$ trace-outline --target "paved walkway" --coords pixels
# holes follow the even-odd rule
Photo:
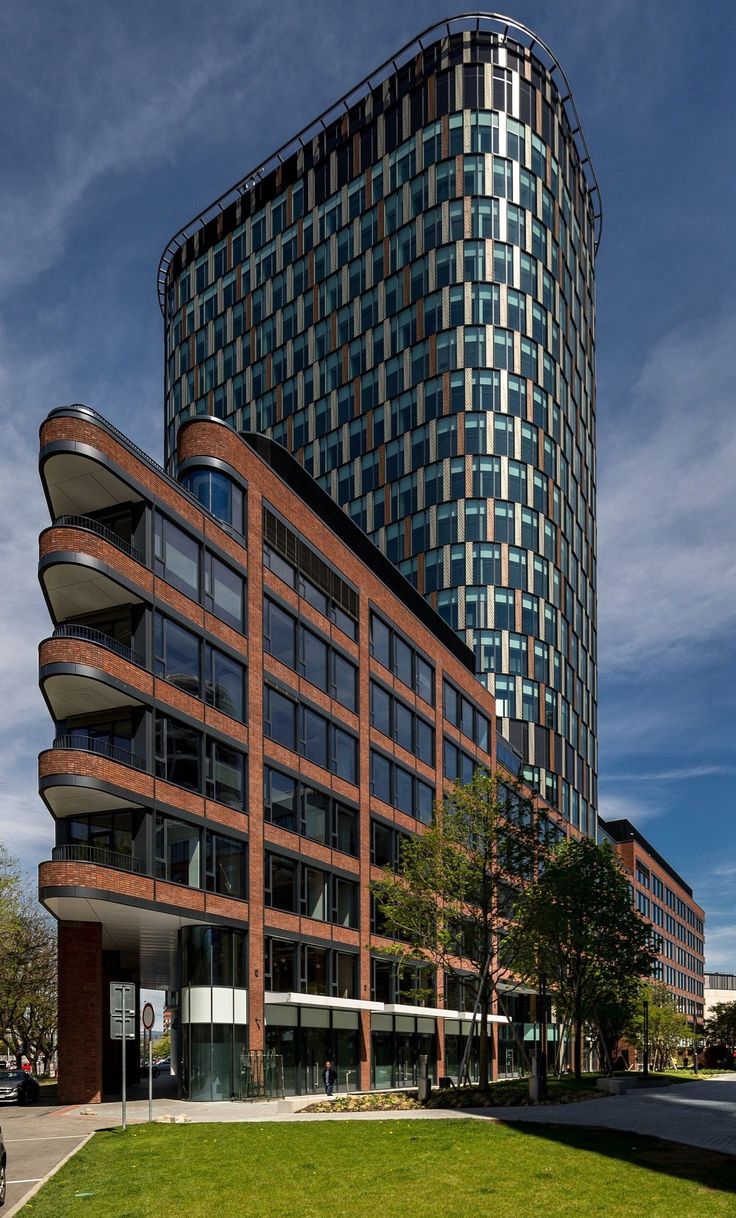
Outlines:
[[[600,1099],[537,1107],[512,1107],[501,1110],[475,1109],[466,1111],[476,1117],[483,1117],[501,1121],[611,1128],[659,1137],[679,1143],[736,1155],[736,1078],[730,1074],[706,1080],[649,1089],[634,1089],[621,1096],[607,1096]]]

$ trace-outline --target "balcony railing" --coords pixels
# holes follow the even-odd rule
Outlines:
[[[92,737],[81,734],[63,734],[55,738],[52,745],[52,749],[65,750],[79,750],[86,751],[107,757],[113,760],[140,770],[145,770],[145,762],[143,758],[131,751],[111,743],[104,739]]]
[[[70,623],[63,623],[55,628],[53,632],[53,638],[71,638],[87,641],[102,646],[129,661],[141,667],[146,667],[144,658],[131,647],[96,629],[87,626]]]
[[[86,862],[115,869],[139,874],[143,874],[144,868],[142,860],[132,855],[99,847],[90,846],[78,843],[55,846],[52,851],[52,862],[69,861]]]
[[[90,516],[67,514],[56,518],[53,522],[53,527],[73,527],[93,532],[139,563],[144,564],[145,560],[143,554],[118,534],[109,529]]]

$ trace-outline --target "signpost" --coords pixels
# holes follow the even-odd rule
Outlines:
[[[136,1039],[135,1007],[136,1003],[136,992],[134,983],[119,983],[111,982],[110,987],[110,1039],[121,1041],[121,1068],[122,1130],[127,1131],[126,1095],[126,1041]]]
[[[149,1123],[153,1121],[152,1098],[152,1083],[153,1079],[152,1066],[152,1031],[155,1021],[155,1012],[151,1003],[146,1003],[143,1008],[142,1013],[142,1022],[144,1029],[148,1034],[148,1059],[149,1091]]]

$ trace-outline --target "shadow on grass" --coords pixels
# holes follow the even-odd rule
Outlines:
[[[723,1153],[677,1143],[636,1133],[593,1127],[558,1126],[512,1121],[506,1127],[544,1141],[569,1148],[603,1156],[656,1173],[665,1174],[683,1181],[693,1182],[714,1190],[730,1193],[736,1193],[736,1157]],[[496,1121],[503,1124],[503,1116],[497,1111],[493,1114]]]

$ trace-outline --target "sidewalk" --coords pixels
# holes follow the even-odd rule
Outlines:
[[[310,1113],[278,1111],[278,1101],[233,1102],[229,1101],[210,1102],[204,1101],[191,1102],[173,1099],[156,1099],[153,1104],[154,1121],[164,1116],[186,1119],[181,1123],[226,1123],[360,1120],[449,1119],[467,1119],[469,1114],[453,1110],[431,1110],[385,1111],[349,1113]],[[83,1105],[57,1110],[54,1115],[64,1120],[65,1127],[82,1125],[88,1131],[121,1126],[121,1107],[120,1100],[88,1106]],[[148,1100],[135,1100],[127,1104],[127,1118],[129,1125],[148,1122]],[[317,1094],[312,1097],[304,1097],[306,1102],[319,1102],[324,1096]]]
[[[539,1107],[511,1107],[503,1109],[466,1109],[466,1115],[503,1122],[524,1122],[538,1124],[601,1127],[653,1136],[683,1144],[736,1155],[736,1079],[732,1073],[707,1080],[658,1088],[632,1090],[621,1096],[608,1096],[600,1099]]]

